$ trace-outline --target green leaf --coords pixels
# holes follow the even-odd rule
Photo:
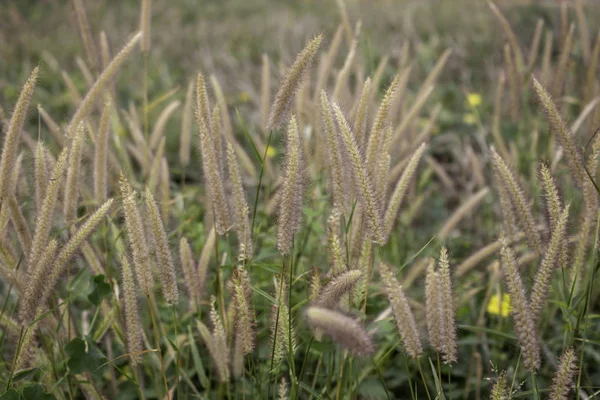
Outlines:
[[[65,346],[65,352],[69,355],[68,366],[71,374],[78,374],[86,371],[95,372],[106,360],[93,341],[88,335],[85,339],[77,338],[74,339]]]
[[[0,395],[0,400],[19,400],[21,399],[20,395],[16,390],[12,389],[11,389]]]
[[[23,369],[16,372],[13,377],[12,381],[14,382],[25,379],[28,380],[33,380],[33,377],[40,369],[36,367],[33,368]]]
[[[256,156],[261,164],[262,165],[263,164],[263,160],[251,136],[248,131],[246,126],[239,112],[236,107],[236,114],[239,121],[245,134],[249,140]]]
[[[107,296],[111,293],[111,288],[109,284],[105,282],[105,276],[101,274],[94,277],[92,283],[92,292],[88,295],[88,299],[96,306],[100,304],[103,298]]]
[[[195,369],[198,375],[201,384],[205,389],[209,387],[209,382],[204,369],[203,366],[196,343],[190,328],[188,326],[188,333],[190,346],[194,363]]]
[[[39,384],[36,384],[25,387],[22,392],[22,399],[27,400],[56,400],[56,397],[52,394],[46,393],[43,387]]]
[[[377,379],[372,378],[366,379],[362,382],[360,384],[358,388],[358,394],[367,398],[375,400],[376,399],[387,399],[388,397],[384,388],[381,383]]]
[[[166,338],[172,347],[175,351],[175,352],[179,352],[179,349],[173,341],[166,335],[165,336]]]
[[[273,304],[277,304],[277,300],[273,297],[261,289],[257,287],[253,286],[250,288],[264,297]]]
[[[315,391],[309,386],[306,383],[302,382],[298,382],[298,384],[301,388],[309,393],[313,396],[318,399],[323,399],[323,398],[320,394]]]

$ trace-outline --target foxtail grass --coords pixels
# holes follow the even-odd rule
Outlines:
[[[290,120],[286,138],[285,172],[281,195],[277,225],[277,248],[282,255],[286,255],[290,253],[294,234],[300,229],[303,212],[303,203],[305,183],[305,164],[301,139],[296,120],[293,115]]]
[[[398,181],[388,204],[384,219],[385,235],[389,238],[396,219],[398,211],[400,208],[407,192],[409,186],[412,181],[421,158],[426,149],[426,144],[423,142],[413,154],[408,162],[402,175]]]
[[[574,348],[567,348],[563,353],[560,358],[559,364],[553,378],[551,390],[549,398],[551,400],[566,400],[573,397],[569,396],[571,391],[574,387],[574,379],[578,369],[577,366],[577,358],[573,349]]]
[[[237,163],[235,152],[232,144],[227,142],[227,154],[229,178],[232,185],[233,197],[234,201],[233,204],[234,224],[239,244],[239,250],[238,259],[243,260],[248,260],[253,258],[253,244],[250,230],[249,209],[246,197]]]
[[[146,210],[150,219],[150,224],[152,235],[154,239],[155,251],[157,264],[162,287],[163,296],[168,305],[176,305],[179,299],[179,295],[177,283],[177,277],[165,230],[158,206],[150,189],[146,187],[145,196],[145,200]]]
[[[335,343],[340,345],[347,349],[354,354],[359,356],[372,354],[375,349],[371,338],[358,321],[337,311],[318,306],[310,306],[306,311],[306,316],[310,325],[314,328],[319,330],[330,336]]]
[[[530,209],[529,202],[525,197],[524,192],[507,163],[501,157],[492,147],[492,158],[493,166],[501,182],[503,189],[508,192],[511,205],[518,222],[526,234],[526,238],[532,250],[537,252],[539,255],[543,254],[541,238],[536,228],[536,224]]]
[[[142,350],[141,329],[137,296],[137,291],[132,272],[126,257],[122,257],[121,263],[122,273],[123,296],[124,310],[124,315],[126,330],[127,350],[133,366],[135,366],[140,362],[139,354]]]
[[[79,106],[73,115],[69,123],[67,130],[67,134],[70,138],[79,125],[88,115],[97,99],[103,91],[108,83],[111,81],[118,71],[123,63],[128,57],[137,43],[141,38],[142,34],[138,31],[111,61],[103,72],[99,76],[94,84],[80,103]]]
[[[396,75],[386,91],[382,99],[370,131],[366,149],[366,167],[371,174],[374,174],[376,170],[375,166],[376,160],[381,153],[381,148],[383,143],[384,131],[384,126],[387,121],[389,111],[396,94],[400,76]]]
[[[346,271],[332,278],[328,284],[320,290],[320,295],[317,301],[318,305],[328,308],[333,308],[341,301],[343,296],[349,294],[362,277],[363,273],[361,270],[356,269]]]
[[[355,187],[362,207],[366,215],[373,241],[379,244],[385,244],[385,239],[381,206],[381,200],[376,197],[376,193],[374,189],[374,182],[364,161],[353,133],[343,113],[337,104],[332,103],[332,107],[340,134],[346,150],[350,157]]]
[[[236,318],[235,327],[242,350],[243,354],[251,354],[255,347],[255,340],[256,335],[255,331],[256,319],[251,299],[252,291],[248,274],[244,266],[238,265],[234,271],[232,276],[233,286],[233,295],[235,300]]]
[[[140,29],[142,36],[140,43],[142,53],[146,53],[149,52],[151,47],[151,27],[152,5],[152,0],[142,0],[140,16]]]
[[[280,127],[284,120],[294,97],[296,91],[299,87],[308,71],[321,44],[322,39],[322,35],[318,35],[308,43],[304,49],[300,52],[292,65],[287,72],[285,77],[282,82],[271,106],[267,126],[267,130],[275,129]]]
[[[190,82],[187,89],[184,105],[181,127],[180,145],[179,158],[181,166],[184,167],[188,166],[190,161],[192,123],[193,103],[194,85]]]
[[[109,143],[110,133],[109,126],[112,103],[108,98],[105,102],[99,124],[95,146],[94,159],[94,197],[99,202],[105,201],[107,197],[108,187],[108,165]]]
[[[42,206],[44,202],[44,198],[46,197],[46,186],[48,182],[48,170],[46,162],[46,148],[42,142],[38,142],[35,150],[34,167],[35,202],[35,206],[36,214],[39,215],[42,211]]]
[[[501,238],[502,246],[501,252],[502,260],[502,269],[511,299],[513,317],[515,322],[514,327],[515,333],[519,342],[524,362],[524,366],[529,370],[534,372],[540,367],[541,361],[539,340],[534,321],[532,318],[533,315],[517,265],[513,251],[505,238]]]
[[[439,270],[439,275],[440,285],[442,293],[443,309],[442,319],[443,323],[442,352],[445,363],[450,364],[457,361],[457,345],[455,321],[455,304],[452,286],[449,257],[447,249],[443,246],[440,251]]]
[[[436,350],[441,353],[443,350],[443,304],[442,291],[439,273],[435,269],[435,261],[431,259],[428,266],[426,275],[425,288],[426,312],[427,320],[427,327],[430,345]]]
[[[85,132],[85,127],[83,123],[80,123],[74,136],[72,139],[67,168],[67,175],[65,183],[64,215],[65,223],[69,226],[73,225],[77,219],[77,212],[79,192],[82,151]]]
[[[152,292],[154,285],[154,278],[152,274],[150,260],[150,254],[141,215],[133,192],[126,178],[121,174],[119,185],[122,199],[126,230],[128,234],[131,248],[134,268],[138,283],[145,294],[148,295]]]
[[[403,289],[389,266],[382,262],[378,265],[384,289],[390,303],[396,324],[406,350],[409,356],[416,358],[422,355],[423,349],[413,313],[411,309]]]
[[[332,196],[334,205],[343,209],[347,209],[347,191],[343,181],[344,176],[342,167],[343,163],[343,159],[341,149],[341,144],[338,138],[331,109],[330,104],[325,91],[321,91],[320,97],[323,126],[326,135],[328,152],[330,160],[329,165],[331,172],[331,180]]]
[[[33,272],[37,268],[37,264],[48,243],[54,211],[67,162],[68,149],[64,147],[50,175],[50,181],[46,189],[46,195],[43,202],[41,212],[38,216],[36,225],[33,236],[31,251],[28,257],[28,269]]]
[[[221,168],[221,155],[219,151],[220,141],[220,132],[213,131],[215,125],[211,123],[213,117],[218,115],[218,111],[211,117],[209,117],[205,86],[201,75],[199,73],[197,91],[197,104],[196,117],[199,128],[200,146],[202,157],[203,170],[207,189],[213,208],[215,223],[215,227],[219,235],[225,234],[231,227],[229,216],[229,208],[224,188],[223,181],[224,181]],[[217,142],[215,138],[219,139]]]
[[[2,151],[2,155],[0,159],[0,201],[9,197],[11,171],[14,167],[17,156],[20,140],[22,128],[26,117],[27,110],[35,88],[39,72],[39,67],[36,67],[32,72],[29,78],[23,86],[16,104],[6,132],[4,136],[4,142]]]

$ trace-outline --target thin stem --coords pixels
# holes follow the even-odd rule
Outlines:
[[[531,378],[533,389],[534,399],[536,400],[540,400],[539,392],[538,390],[535,372],[531,372]]]
[[[438,352],[436,352],[437,358],[437,364],[438,380],[440,383],[440,393],[438,393],[438,395],[441,399],[442,393],[441,393],[442,391],[441,387],[442,385],[442,379],[441,368],[440,353]]]
[[[254,240],[254,230],[255,220],[257,209],[260,191],[261,189],[265,166],[265,161],[267,154],[271,141],[273,133],[272,129],[269,134],[268,139],[263,156],[261,162],[261,166],[257,188],[254,205],[253,209],[251,227],[250,231],[251,235],[251,239]]]
[[[417,358],[417,362],[420,375],[424,385],[427,395],[428,399],[431,400],[431,396],[429,391],[428,388],[427,383],[424,376],[421,365],[420,360],[420,358]]]
[[[153,308],[154,308],[152,303],[150,294],[146,293],[147,297],[148,305],[150,312],[153,327],[155,338],[156,348],[159,358],[163,380],[165,388],[165,393],[167,400],[170,400],[168,384],[167,385],[166,373],[163,360],[161,347],[160,349],[159,335]]]
[[[173,349],[175,353],[175,364],[174,362],[176,372],[175,389],[178,395],[177,397],[180,399],[181,393],[178,389],[179,383],[179,371],[181,360],[179,356],[179,352],[178,349],[179,347],[177,343],[178,339],[178,326],[179,322],[177,313],[175,312],[175,308],[174,304],[171,308],[173,315],[174,321],[175,339],[174,341],[176,348]]]
[[[576,398],[579,398],[581,383],[585,345],[587,341],[587,327],[589,324],[589,318],[591,299],[596,273],[600,265],[597,260],[593,267],[586,293],[586,302],[584,310],[586,322],[584,325],[583,338],[579,360],[579,363],[577,383]],[[600,215],[596,213],[596,231],[594,241],[593,253],[595,258],[597,250],[597,246],[599,238],[600,226]],[[579,322],[578,320],[577,330],[579,326]]]
[[[271,390],[272,382],[271,372],[273,371],[276,344],[277,340],[277,336],[279,321],[281,302],[281,298],[283,291],[283,287],[285,268],[285,256],[282,261],[282,267],[280,276],[279,289],[279,295],[277,299],[277,310],[274,330],[273,333],[273,343],[272,347],[270,367],[269,371],[268,388],[268,394],[267,398],[271,398],[270,394]]]
[[[288,291],[288,341],[289,345],[288,352],[288,362],[290,365],[290,378],[291,384],[290,397],[293,398],[297,391],[297,383],[295,373],[294,350],[292,344],[292,303],[291,299],[293,279],[294,264],[294,238],[292,235],[292,250],[290,258],[289,286]]]
[[[25,326],[22,326],[21,329],[18,342],[17,349],[14,356],[10,371],[9,378],[7,382],[6,389],[5,391],[9,391],[8,390],[12,381],[13,376],[16,363],[19,353],[21,349],[22,343],[24,337],[25,331]]]
[[[223,292],[222,288],[222,284],[221,267],[219,259],[219,236],[216,231],[216,220],[213,224],[213,228],[215,231],[215,244],[214,249],[215,247],[216,267],[216,280],[218,300],[222,319],[225,325],[227,322],[225,311],[225,305]],[[214,210],[214,204],[213,207],[213,216],[215,215]]]

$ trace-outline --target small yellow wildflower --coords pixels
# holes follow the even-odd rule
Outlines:
[[[275,156],[276,155],[276,151],[274,147],[269,145],[267,149],[266,154],[267,158],[271,158]]]
[[[244,103],[245,103],[249,102],[250,98],[250,97],[249,93],[245,91],[241,91],[238,95],[238,98],[239,102]]]
[[[477,121],[477,118],[475,114],[471,113],[466,113],[468,114],[464,114],[463,118],[463,122],[468,125],[475,125]]]
[[[503,317],[507,317],[511,310],[510,295],[506,293],[502,294],[502,300],[497,292],[492,297],[489,302],[487,308],[487,312],[491,314],[498,315]]]
[[[480,94],[476,93],[469,93],[467,96],[467,100],[468,104],[472,107],[476,107],[482,104],[482,98]]]

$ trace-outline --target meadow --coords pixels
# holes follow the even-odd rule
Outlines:
[[[242,0],[1,1],[0,5],[0,400],[69,399],[592,399],[600,396],[599,186],[598,172],[600,160],[599,5],[584,0],[535,2],[463,0],[449,1],[367,0],[296,1]]]

